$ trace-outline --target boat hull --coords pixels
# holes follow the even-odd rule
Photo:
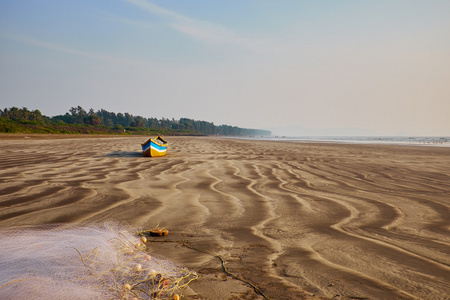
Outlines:
[[[143,155],[147,157],[152,157],[165,156],[167,152],[168,145],[169,144],[165,141],[160,137],[159,137],[155,139],[150,138],[149,140],[142,144],[141,143],[142,147]]]

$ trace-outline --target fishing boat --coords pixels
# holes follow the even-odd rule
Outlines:
[[[142,145],[143,155],[147,157],[153,157],[162,156],[166,155],[168,146],[168,144],[162,137],[158,135],[158,137],[154,139],[152,138],[148,139],[145,143],[141,144]]]

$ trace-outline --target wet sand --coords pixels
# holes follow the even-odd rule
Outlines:
[[[450,148],[409,146],[298,143],[253,141],[204,137],[167,137],[170,146],[167,157],[146,158],[141,155],[140,145],[147,137],[103,137],[32,135],[0,135],[0,229],[14,226],[62,223],[99,223],[109,220],[123,221],[137,228],[148,229],[160,225],[170,230],[169,236],[160,239],[168,243],[150,242],[150,251],[155,255],[161,255],[197,272],[200,279],[191,283],[185,299],[334,299],[450,299]],[[223,259],[230,276],[223,272],[219,256]],[[187,242],[192,248],[181,245]]]

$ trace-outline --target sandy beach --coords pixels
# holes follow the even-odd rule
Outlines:
[[[149,245],[151,251],[197,272],[200,278],[190,283],[185,299],[450,299],[450,147],[271,142],[207,137],[166,137],[170,147],[166,157],[143,158],[140,145],[147,137],[102,137],[34,135],[0,135],[0,230],[16,226],[66,223],[77,224],[101,223],[110,220],[126,223],[137,228],[149,229],[159,225],[168,229],[171,234]],[[223,259],[229,274],[223,272],[219,257]]]

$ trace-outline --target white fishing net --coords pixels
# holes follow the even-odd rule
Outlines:
[[[116,224],[106,224],[102,226],[25,227],[0,231],[0,299],[173,299],[175,295],[180,295],[183,287],[198,277],[195,273],[180,267],[169,261],[150,256],[146,249],[145,240]]]

